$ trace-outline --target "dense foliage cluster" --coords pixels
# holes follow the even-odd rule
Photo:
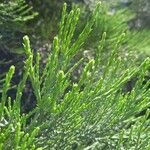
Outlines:
[[[116,33],[114,37],[109,37],[109,30],[102,31],[101,35],[93,48],[93,56],[88,59],[88,61],[84,61],[84,57],[80,59],[74,59],[84,46],[84,45],[98,24],[99,13],[104,6],[99,4],[92,12],[87,22],[82,29],[79,34],[75,34],[79,22],[80,25],[80,17],[81,13],[79,8],[75,6],[68,13],[66,4],[64,4],[61,21],[60,21],[58,34],[54,38],[45,66],[40,68],[41,57],[39,53],[35,54],[30,44],[29,36],[24,36],[23,40],[24,52],[26,56],[24,63],[24,70],[22,78],[17,86],[17,91],[14,99],[7,95],[15,71],[15,67],[11,66],[6,76],[3,86],[0,104],[0,149],[8,150],[13,149],[18,150],[39,149],[37,150],[48,149],[86,149],[84,150],[93,149],[112,150],[121,149],[150,150],[150,130],[149,126],[150,122],[149,117],[149,104],[150,91],[149,87],[150,81],[145,81],[145,77],[148,73],[150,66],[150,58],[145,59],[139,66],[128,63],[128,70],[126,62],[130,60],[125,54],[123,60],[121,55],[124,51],[125,45],[130,49],[130,45],[129,40],[126,40],[126,34],[123,29]],[[28,80],[30,80],[34,94],[34,98],[36,102],[36,106],[29,113],[22,113],[21,107],[22,103],[22,95]],[[76,69],[84,63],[87,63],[81,67],[79,76],[77,81],[73,81],[71,77]],[[133,87],[128,91],[125,90],[126,84],[134,78],[135,79]],[[145,115],[139,115],[139,113],[145,110]],[[105,55],[105,50],[110,53]]]
[[[22,36],[30,32],[30,30],[26,24],[37,16],[37,13],[32,11],[32,6],[28,5],[25,0],[19,0],[15,1],[13,0],[9,1],[5,0],[1,2],[0,3],[0,74],[0,84],[1,82],[0,89],[0,94],[1,92],[1,86],[4,80],[4,77],[10,66],[10,65],[15,64],[17,64],[22,58],[20,59],[18,55],[23,53],[23,49],[21,48]],[[19,68],[21,64],[20,62],[19,64],[17,68]],[[19,76],[17,75],[16,75],[17,77]]]

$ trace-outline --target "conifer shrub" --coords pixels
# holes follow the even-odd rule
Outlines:
[[[86,48],[88,49],[93,48],[98,42],[98,36],[102,35],[103,32],[107,32],[107,36],[106,40],[107,44],[105,45],[111,46],[112,42],[116,39],[118,35],[125,31],[126,35],[125,42],[126,43],[124,46],[125,51],[131,51],[132,55],[136,55],[140,53],[143,55],[143,51],[144,53],[148,54],[150,41],[149,38],[149,34],[148,34],[150,30],[145,28],[146,29],[138,29],[136,28],[132,25],[134,21],[132,20],[139,20],[134,18],[138,17],[137,16],[137,15],[133,9],[129,7],[123,7],[121,4],[120,0],[119,1],[115,0],[107,0],[103,1],[102,2],[103,7],[99,10],[99,14],[96,21],[96,27],[92,30],[94,30],[90,37],[88,43],[87,41]],[[92,0],[88,1],[89,0],[85,1],[88,8],[85,8],[85,10],[82,15],[85,19],[89,14],[89,12],[93,10],[95,5],[98,0]],[[84,19],[81,19],[82,23],[79,24],[83,25]],[[134,7],[138,5],[133,3]],[[142,41],[140,42],[137,41]]]
[[[25,0],[2,0],[4,1],[0,1],[0,75],[0,96],[2,92],[2,86],[4,82],[4,78],[11,65],[15,65],[16,71],[14,76],[13,77],[12,81],[13,83],[10,88],[9,95],[13,96],[14,98],[14,93],[16,86],[18,83],[20,79],[20,75],[22,70],[23,60],[23,49],[21,45],[22,37],[27,34],[32,34],[31,32],[31,28],[29,28],[29,24],[28,23],[36,17],[38,13],[33,11],[33,10],[32,6],[28,4]]]
[[[40,150],[45,149],[86,149],[84,150],[93,149],[111,150],[122,149],[133,149],[137,150],[150,149],[150,139],[149,135],[150,131],[149,126],[149,102],[150,92],[148,87],[150,83],[148,80],[144,86],[143,84],[144,78],[150,66],[150,60],[148,57],[139,67],[133,66],[127,68],[124,67],[125,63],[124,59],[120,59],[119,53],[121,45],[125,37],[124,33],[119,34],[114,45],[112,45],[110,56],[106,58],[106,64],[101,66],[102,57],[101,52],[104,48],[105,41],[107,34],[105,31],[95,50],[95,57],[89,60],[83,69],[78,81],[73,83],[71,80],[71,75],[73,74],[73,70],[79,66],[83,62],[82,58],[71,66],[70,63],[80,50],[92,30],[97,14],[100,7],[100,3],[93,12],[85,27],[76,40],[72,40],[80,14],[80,9],[76,8],[76,7],[68,13],[66,11],[66,4],[64,4],[60,26],[58,35],[53,39],[52,50],[48,57],[46,65],[43,69],[39,69],[41,60],[38,52],[35,56],[30,46],[30,41],[27,35],[23,39],[23,44],[26,57],[24,64],[24,72],[21,80],[17,87],[17,91],[15,99],[13,99],[7,95],[15,69],[12,65],[7,73],[3,87],[0,105],[0,149],[5,150],[13,149],[18,150],[36,149]],[[27,80],[31,81],[36,103],[36,107],[28,113],[24,114],[21,110],[21,104],[22,94],[26,84]],[[124,85],[134,77],[138,78],[130,92],[123,92]],[[147,110],[144,116],[136,117],[136,115],[144,109]]]

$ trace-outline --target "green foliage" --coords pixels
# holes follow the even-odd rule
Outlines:
[[[94,30],[91,35],[87,43],[85,48],[90,52],[88,53],[93,53],[93,47],[94,49],[97,45],[99,41],[99,37],[105,32],[107,32],[106,42],[105,47],[105,51],[110,48],[117,38],[122,32],[126,32],[126,37],[123,44],[121,44],[125,46],[121,47],[123,54],[123,58],[127,50],[131,59],[135,56],[140,57],[143,55],[148,54],[149,56],[149,46],[150,42],[149,33],[150,31],[147,29],[139,30],[135,28],[134,28],[132,24],[134,19],[136,18],[136,14],[134,10],[129,7],[121,7],[121,5],[120,1],[116,1],[111,0],[110,2],[109,0],[106,2],[107,1],[102,1],[103,6],[99,11],[96,22],[96,27],[92,30]],[[88,10],[86,7],[84,12],[83,10],[82,12],[82,17],[83,15],[80,25],[82,25],[85,19],[89,14],[88,11],[93,10],[93,6],[96,5],[96,1],[87,1]],[[137,6],[137,4],[136,4],[132,6]]]
[[[32,7],[27,4],[25,0],[11,0],[9,1],[5,0],[1,2],[0,3],[0,54],[1,52],[0,60],[1,58],[0,65],[0,72],[1,74],[0,79],[0,83],[2,84],[4,80],[4,76],[8,70],[11,64],[16,64],[16,63],[19,59],[18,55],[23,53],[23,48],[22,50],[21,45],[22,37],[29,32],[29,30],[27,26],[28,21],[32,20],[38,14],[35,12],[33,12]],[[0,92],[1,94],[1,89],[2,87],[0,85]]]
[[[38,12],[39,14],[34,24],[34,32],[35,36],[38,36],[39,41],[44,43],[47,42],[52,41],[54,36],[57,31],[58,24],[60,19],[61,9],[63,5],[64,1],[65,2],[70,6],[67,7],[71,7],[73,1],[69,0],[46,0],[42,1],[36,0],[30,0],[30,1],[32,5],[34,10]]]
[[[124,59],[120,59],[119,53],[121,49],[120,47],[124,41],[126,37],[124,33],[120,33],[116,38],[115,44],[112,44],[110,56],[106,58],[105,65],[101,66],[102,57],[101,53],[105,48],[107,32],[104,32],[102,38],[95,49],[96,53],[95,57],[89,61],[83,69],[78,82],[72,83],[70,78],[73,73],[73,70],[82,63],[82,59],[78,61],[72,66],[70,68],[70,64],[75,55],[77,55],[94,27],[97,15],[102,6],[98,5],[92,14],[90,18],[82,31],[75,41],[73,38],[80,14],[80,10],[74,6],[73,10],[69,13],[66,12],[66,3],[63,8],[63,9],[58,36],[55,37],[53,41],[51,53],[49,55],[45,68],[40,71],[40,56],[38,53],[35,57],[30,46],[30,40],[26,35],[23,39],[23,42],[26,58],[23,77],[17,87],[16,99],[12,102],[11,98],[6,96],[8,89],[11,83],[11,79],[14,73],[14,66],[11,67],[6,77],[2,92],[2,96],[0,106],[0,149],[54,149],[102,149],[106,150],[127,149],[144,149],[149,150],[150,141],[149,137],[150,131],[149,126],[150,120],[148,119],[149,115],[149,98],[150,96],[149,81],[143,86],[144,76],[145,76],[150,66],[150,59],[148,58],[138,67],[132,66],[127,69],[123,67],[126,62]],[[25,84],[28,78],[30,79],[37,104],[33,110],[27,114],[21,114],[21,99]],[[138,78],[130,92],[124,92],[124,85],[134,77]],[[146,114],[139,117],[135,117],[143,110],[147,110]]]
[[[15,49],[19,48],[20,45],[19,36],[27,33],[26,22],[34,18],[37,14],[32,11],[32,7],[28,5],[25,1],[26,0],[18,0],[16,1],[4,1],[1,3],[0,4],[0,37],[1,35],[0,44],[1,45],[0,50],[5,50],[13,52],[14,51],[15,53]],[[20,52],[16,50],[18,53]],[[12,42],[13,40],[13,44]]]

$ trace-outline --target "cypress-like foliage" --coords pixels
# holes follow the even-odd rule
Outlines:
[[[11,0],[9,1],[5,0],[0,2],[0,54],[1,52],[0,59],[0,74],[1,72],[0,79],[0,83],[3,83],[6,72],[12,63],[13,64],[17,64],[17,62],[19,59],[18,55],[23,53],[23,48],[22,50],[21,45],[22,37],[29,32],[27,26],[27,22],[33,19],[37,14],[36,12],[33,12],[32,7],[27,4],[25,0],[19,0],[13,1],[15,0]],[[0,92],[1,94],[1,89],[2,87],[0,85]]]
[[[19,35],[24,34],[25,34],[27,29],[25,23],[26,25],[26,22],[34,18],[34,17],[38,14],[32,11],[32,7],[28,5],[25,1],[26,0],[18,0],[16,1],[4,1],[0,3],[0,37],[1,35],[0,44],[0,50],[6,50],[11,52],[15,52],[19,53],[19,49],[17,52],[17,48],[20,46]],[[16,39],[17,38],[19,39]]]
[[[72,83],[70,77],[74,69],[82,63],[82,59],[77,62],[70,68],[70,63],[75,55],[77,54],[91,33],[96,19],[97,14],[102,6],[98,4],[84,28],[75,41],[72,39],[75,31],[80,14],[80,9],[74,7],[72,11],[68,13],[66,10],[66,4],[64,4],[60,26],[58,35],[53,39],[52,50],[48,58],[45,68],[41,70],[39,69],[40,61],[40,55],[38,54],[34,56],[28,36],[23,37],[23,44],[26,57],[24,68],[24,73],[22,79],[17,87],[16,97],[13,104],[10,97],[7,97],[7,92],[11,83],[11,79],[14,73],[14,66],[11,67],[6,77],[2,92],[2,96],[0,106],[0,149],[20,149],[24,150],[29,149],[48,149],[86,149],[84,150],[93,149],[107,150],[126,149],[144,149],[149,150],[150,141],[149,136],[150,131],[149,126],[150,121],[148,120],[149,114],[149,103],[150,91],[148,88],[150,81],[143,85],[144,78],[150,66],[150,59],[148,58],[139,66],[121,70],[125,62],[119,56],[120,46],[126,37],[124,32],[117,36],[116,44],[112,45],[111,54],[107,59],[104,67],[101,67],[101,51],[104,50],[105,39],[107,38],[107,32],[104,32],[102,38],[97,46],[95,57],[89,61],[83,69],[78,81],[76,83]],[[20,111],[22,93],[28,77],[31,82],[37,105],[33,110],[27,114],[21,114]],[[138,79],[130,92],[123,92],[124,85],[133,77],[137,77]],[[144,109],[148,109],[145,115],[139,117],[135,117],[138,113]],[[6,106],[6,102],[9,104]]]

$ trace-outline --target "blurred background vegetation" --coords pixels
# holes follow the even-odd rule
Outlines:
[[[10,91],[11,95],[15,94],[15,86],[19,81],[21,75],[24,58],[24,52],[22,46],[22,37],[25,35],[29,35],[32,44],[32,48],[35,52],[38,51],[42,54],[42,64],[44,64],[47,57],[47,53],[49,53],[51,49],[51,44],[54,36],[57,34],[58,30],[59,23],[61,16],[62,6],[65,1],[68,5],[68,11],[76,5],[81,8],[82,13],[79,25],[74,38],[79,34],[85,24],[88,20],[89,14],[93,9],[99,0],[32,0],[0,0],[0,90],[1,92],[1,87],[4,80],[5,73],[13,63],[16,67],[16,73]],[[107,56],[110,54],[109,52],[116,42],[118,35],[124,32],[126,36],[122,46],[119,48],[121,49],[120,58],[127,60],[124,67],[133,66],[139,65],[143,60],[146,56],[150,55],[150,0],[102,0],[102,6],[97,17],[95,27],[92,33],[80,53],[74,58],[77,59],[83,57],[88,60],[90,58],[94,55],[93,49],[96,49],[96,46],[105,31],[107,34],[105,48],[101,55],[103,62]],[[28,83],[24,95],[24,106],[23,111],[29,111],[35,104],[35,102],[30,101],[33,95],[30,91],[30,83]],[[78,70],[74,72],[73,79],[71,80],[77,80],[82,68],[82,65]],[[130,88],[131,84],[126,87]]]

